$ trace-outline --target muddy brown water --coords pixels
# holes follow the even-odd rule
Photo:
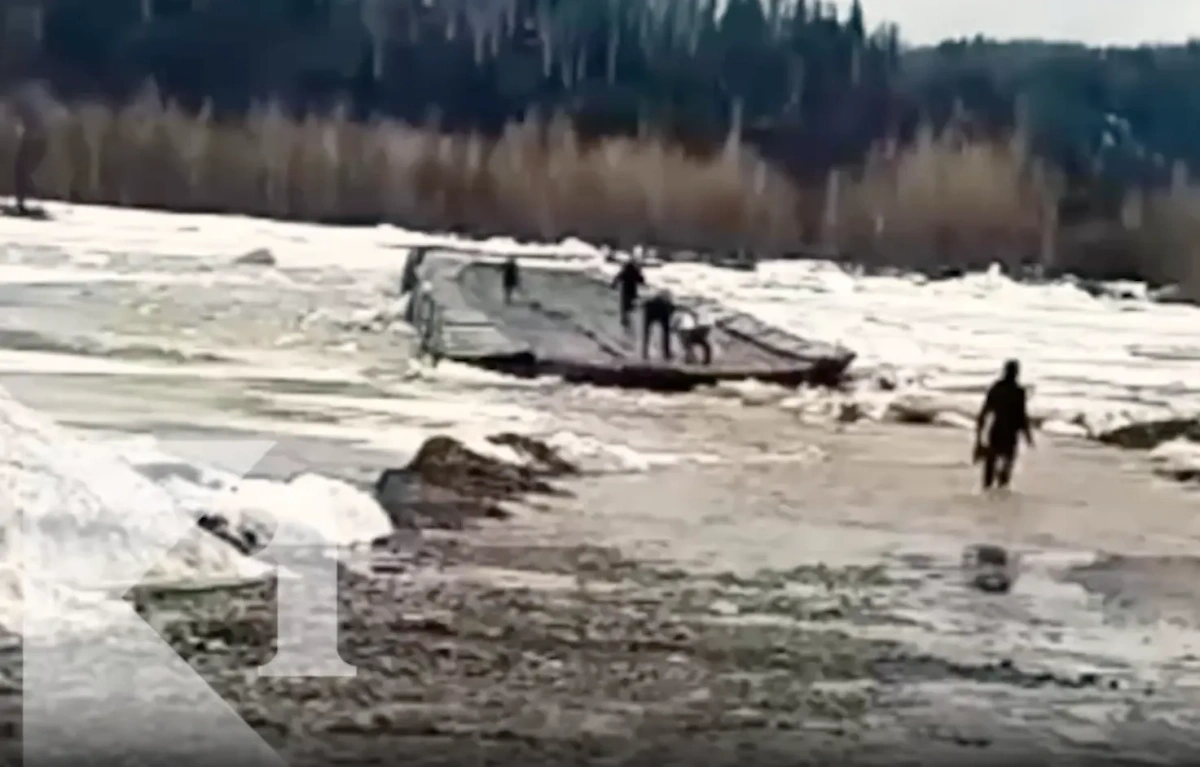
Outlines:
[[[817,761],[933,763],[1051,756],[1061,762],[1149,763],[1193,753],[1198,743],[1200,642],[1194,641],[1198,605],[1187,590],[1196,542],[1195,499],[1190,488],[1153,479],[1133,454],[1048,438],[1025,455],[1012,493],[983,496],[968,458],[969,435],[946,429],[863,424],[846,428],[807,425],[755,409],[715,407],[706,413],[680,410],[606,412],[604,426],[667,449],[706,446],[710,463],[684,463],[637,474],[584,477],[569,483],[574,499],[534,499],[514,507],[517,517],[460,535],[428,534],[400,542],[400,572],[344,586],[343,655],[360,667],[358,687],[251,684],[244,670],[263,661],[269,637],[230,633],[202,609],[166,621],[179,650],[298,763],[334,753],[355,762],[385,750],[425,764],[463,759],[613,763],[757,760],[792,765],[800,748]],[[278,456],[263,465],[267,474],[286,475],[302,464],[360,483],[389,456],[285,437]],[[1008,595],[985,595],[967,587],[957,565],[964,545],[997,542],[1021,556],[1021,575]],[[575,406],[579,426],[592,416]],[[470,754],[455,739],[470,736]]]
[[[864,424],[843,429],[806,425],[766,410],[715,407],[703,413],[681,408],[646,414],[633,410],[605,415],[611,433],[658,435],[658,447],[702,448],[726,460],[720,463],[662,468],[645,475],[591,478],[576,484],[577,500],[553,511],[532,512],[519,524],[488,534],[515,547],[527,542],[604,542],[637,559],[737,579],[750,591],[804,593],[813,611],[827,610],[821,623],[858,637],[902,639],[915,654],[893,665],[885,696],[909,732],[924,731],[963,744],[983,742],[1069,753],[1144,755],[1149,743],[1194,743],[1198,662],[1200,605],[1194,587],[1198,546],[1197,497],[1191,488],[1151,477],[1142,456],[1069,440],[1044,439],[1023,457],[1012,493],[980,494],[977,472],[969,463],[970,435],[949,429]],[[962,547],[979,541],[1004,545],[1020,557],[1020,575],[1011,594],[992,597],[967,588],[958,569]],[[813,588],[801,570],[827,564],[833,581],[845,566],[881,566],[894,582],[890,586]],[[711,603],[728,621],[751,625],[764,620],[762,602],[734,610],[715,597]],[[829,603],[847,595],[871,607],[844,611],[845,620],[829,620]]]

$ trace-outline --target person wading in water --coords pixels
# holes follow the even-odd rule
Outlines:
[[[1018,450],[1019,437],[1023,436],[1031,448],[1034,444],[1027,411],[1027,394],[1025,388],[1018,383],[1019,361],[1009,360],[1004,366],[1002,377],[993,383],[989,389],[976,421],[974,460],[983,462],[983,486],[986,491],[995,485],[1005,489],[1010,483]],[[982,439],[985,425],[991,417],[985,444]]]
[[[628,330],[630,326],[630,317],[637,303],[639,288],[645,284],[645,279],[641,268],[636,258],[630,258],[620,269],[612,284],[619,292],[619,308],[622,327]]]

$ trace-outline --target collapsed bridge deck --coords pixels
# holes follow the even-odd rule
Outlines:
[[[600,275],[580,268],[545,266],[522,269],[521,287],[511,304],[504,303],[500,263],[467,259],[460,254],[433,252],[415,254],[406,279],[406,288],[424,282],[423,297],[410,303],[410,319],[420,332],[437,334],[437,351],[445,358],[515,375],[557,375],[571,382],[672,391],[681,391],[726,380],[753,379],[790,386],[804,384],[837,385],[856,355],[838,345],[803,339],[770,326],[746,314],[684,296],[676,300],[683,306],[702,306],[714,319],[712,365],[685,364],[678,355],[673,362],[660,359],[657,336],[652,338],[650,360],[642,359],[640,326],[628,331],[621,326],[616,294]]]

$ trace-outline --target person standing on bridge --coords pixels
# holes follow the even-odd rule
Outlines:
[[[629,331],[630,325],[630,317],[636,305],[640,287],[645,285],[645,279],[639,261],[634,255],[622,265],[611,286],[619,290],[619,308],[622,327]]]
[[[687,307],[676,307],[673,328],[684,350],[684,359],[687,364],[693,364],[696,359],[696,351],[699,350],[703,365],[710,365],[712,361],[712,349],[710,337],[713,324],[711,318],[698,310]]]
[[[671,341],[673,318],[676,306],[672,296],[667,290],[662,290],[643,302],[643,339],[642,350],[644,359],[649,359],[649,349],[650,337],[655,326],[660,327],[663,360],[672,361]]]
[[[986,491],[996,485],[1001,488],[1007,488],[1010,482],[1018,450],[1019,437],[1023,436],[1030,447],[1034,445],[1027,409],[1027,394],[1025,389],[1018,381],[1020,367],[1018,360],[1009,360],[1004,365],[1002,377],[993,383],[989,389],[977,418],[974,454],[974,461],[983,461],[983,487]],[[982,439],[986,422],[988,437],[985,444]]]
[[[504,301],[506,305],[511,305],[514,292],[520,288],[520,276],[518,264],[515,257],[509,256],[505,260],[502,266],[502,284],[504,295]]]

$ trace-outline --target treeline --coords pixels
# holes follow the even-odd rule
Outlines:
[[[1159,188],[1187,183],[1190,173],[1200,166],[1200,45],[1098,49],[1080,45],[1027,42],[1000,43],[983,40],[964,40],[906,53],[896,87],[936,122],[958,109],[1000,133],[1020,127],[1030,139],[1034,153],[1051,160],[1073,183],[1064,206],[1068,215],[1114,215],[1130,189]]]
[[[6,35],[0,74],[11,82],[44,79],[63,97],[97,96],[123,102],[152,79],[161,94],[194,110],[209,103],[217,114],[244,113],[254,102],[273,101],[298,114],[347,105],[357,118],[378,115],[453,132],[496,134],[506,125],[531,115],[567,114],[585,135],[635,134],[649,130],[694,147],[712,146],[734,130],[756,138],[797,171],[851,160],[890,127],[895,113],[890,98],[901,52],[896,28],[870,29],[858,4],[840,16],[834,4],[815,0],[418,0],[0,0]]]
[[[976,38],[902,53],[899,29],[872,25],[857,2],[844,9],[822,0],[256,0],[0,0],[0,78],[10,83],[44,79],[62,97],[127,101],[150,80],[164,97],[197,111],[207,103],[216,114],[243,114],[255,103],[271,101],[298,115],[347,106],[353,117],[381,116],[451,132],[499,133],[505,125],[536,115],[568,115],[584,135],[629,135],[650,131],[693,147],[713,146],[735,131],[789,170],[810,180],[862,158],[871,144],[885,137],[908,142],[923,119],[939,128],[957,115],[976,132],[997,137],[1020,126],[1029,133],[1033,149],[1080,183],[1154,185],[1170,180],[1175,159],[1200,166],[1200,46],[1111,50],[1035,42],[999,44]]]
[[[995,259],[1114,275],[1183,279],[1200,273],[1176,258],[1200,229],[1189,172],[1200,165],[1200,45],[1101,51],[1078,45],[961,41],[904,51],[899,29],[871,24],[861,5],[807,0],[65,0],[0,0],[0,193],[25,190],[70,200],[338,221],[374,222],[551,237],[572,234],[624,243],[650,240],[679,246],[783,250],[827,248],[865,262],[911,266],[976,265]],[[32,98],[31,80],[44,83],[55,98]]]

